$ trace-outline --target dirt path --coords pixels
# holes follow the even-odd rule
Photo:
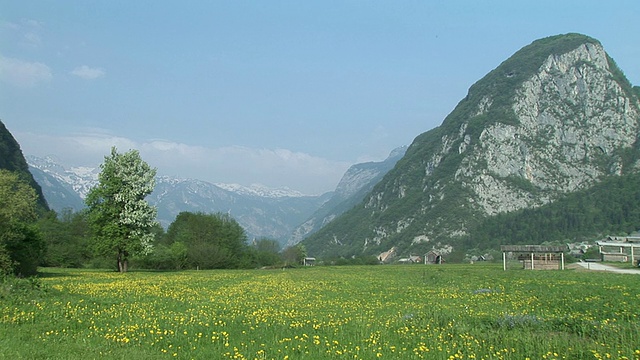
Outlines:
[[[633,274],[640,274],[640,269],[622,269],[607,265],[601,263],[591,262],[578,262],[577,265],[581,266],[586,269],[597,271],[603,271],[616,273]]]

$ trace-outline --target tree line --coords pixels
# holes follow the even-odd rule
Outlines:
[[[301,245],[282,249],[278,241],[266,238],[248,240],[239,224],[229,214],[181,212],[165,231],[159,224],[150,229],[154,237],[150,252],[132,254],[128,259],[128,269],[168,270],[257,268],[266,267],[298,266],[307,253]],[[92,231],[88,211],[74,212],[69,210],[59,214],[51,212],[36,222],[43,240],[44,251],[38,264],[45,267],[87,268],[105,268],[118,270],[117,253],[102,252],[104,245],[99,243]]]
[[[113,148],[101,166],[98,185],[91,190],[86,199],[87,209],[74,213],[70,210],[58,214],[53,211],[39,212],[37,194],[31,185],[9,170],[0,170],[0,275],[12,274],[26,276],[37,274],[37,266],[110,268],[125,273],[130,267],[163,270],[252,268],[270,266],[294,266],[300,264],[307,253],[302,245],[282,249],[276,240],[264,238],[248,241],[244,230],[230,215],[184,212],[180,213],[166,231],[156,221],[156,209],[144,199],[154,189],[156,170],[143,161],[136,149],[120,154]]]

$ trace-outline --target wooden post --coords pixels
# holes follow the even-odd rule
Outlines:
[[[635,264],[634,259],[634,247],[632,243],[631,246],[631,264],[633,265]]]
[[[506,271],[506,252],[503,251],[503,270]]]
[[[561,253],[561,270],[564,270],[564,253]]]
[[[532,251],[531,256],[531,270],[534,270],[534,254]]]

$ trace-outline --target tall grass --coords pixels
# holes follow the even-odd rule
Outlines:
[[[102,271],[43,269],[41,285],[30,293],[0,297],[0,357],[15,359],[89,359],[93,358],[138,359],[176,358],[183,359],[321,359],[339,358],[360,359],[390,358],[415,359],[640,359],[640,330],[638,305],[640,298],[640,276],[567,271],[503,271],[499,265],[447,265],[422,266],[322,267],[280,270],[159,272],[134,272],[123,274]]]

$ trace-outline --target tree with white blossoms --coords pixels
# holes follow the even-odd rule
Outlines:
[[[137,150],[131,150],[123,154],[118,154],[117,149],[113,146],[110,156],[106,156],[99,175],[99,184],[90,190],[85,201],[89,209],[89,220],[92,227],[97,251],[101,254],[109,256],[116,256],[118,272],[127,272],[129,255],[146,254],[151,252],[154,236],[150,229],[157,225],[156,219],[157,209],[149,204],[144,198],[154,190],[156,170],[142,160]]]

